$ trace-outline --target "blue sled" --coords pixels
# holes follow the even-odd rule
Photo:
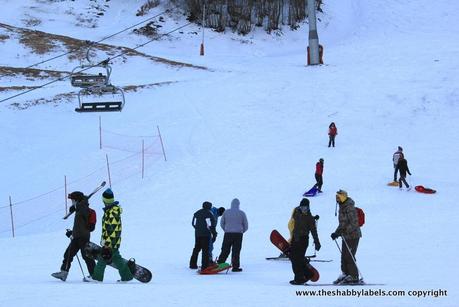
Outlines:
[[[317,195],[318,193],[318,188],[314,185],[311,189],[303,194],[304,197],[312,197]]]

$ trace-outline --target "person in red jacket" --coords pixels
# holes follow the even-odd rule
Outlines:
[[[332,122],[329,126],[329,130],[328,134],[329,136],[329,140],[328,147],[332,147],[331,146],[335,147],[335,136],[338,134],[336,126],[334,122]]]
[[[319,162],[316,163],[316,169],[315,173],[316,185],[317,188],[319,193],[322,193],[323,177],[322,178],[323,173],[324,163],[324,159],[320,157]]]

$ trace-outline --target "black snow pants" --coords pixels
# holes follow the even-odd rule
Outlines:
[[[220,263],[224,263],[228,257],[231,251],[232,256],[231,257],[231,263],[234,270],[240,268],[240,253],[242,245],[243,233],[225,233],[224,235],[221,252],[217,262]]]
[[[294,275],[295,282],[303,283],[308,281],[314,274],[308,269],[308,260],[304,257],[308,246],[308,238],[302,237],[298,240],[292,240],[291,245],[290,254],[290,258]]]
[[[85,254],[84,249],[85,245],[89,242],[89,238],[73,238],[70,243],[65,252],[63,262],[61,266],[61,270],[68,272],[71,266],[73,259],[77,253],[81,250],[82,257],[86,264],[89,274],[92,275],[94,271],[95,265],[95,260],[88,258]]]
[[[196,237],[195,235],[195,244],[190,260],[190,264],[189,262],[190,268],[198,267],[197,266],[197,261],[199,253],[202,249],[201,267],[201,271],[202,270],[208,267],[209,263],[209,243],[210,237],[208,236],[204,236]]]

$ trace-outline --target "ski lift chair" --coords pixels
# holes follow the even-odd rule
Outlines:
[[[123,90],[119,87],[111,85],[107,85],[103,86],[96,86],[85,88],[79,91],[78,95],[79,107],[74,110],[79,113],[86,112],[107,112],[120,111],[123,109],[125,102],[125,98]],[[95,98],[93,97],[97,96],[97,99],[89,99],[89,97]],[[105,99],[110,96],[115,98],[109,99]]]
[[[85,88],[95,86],[110,85],[110,77],[112,69],[108,64],[102,63],[99,65],[81,65],[76,67],[72,70],[72,74],[70,80],[73,87]],[[86,74],[77,71],[88,69],[97,68],[97,67],[104,68],[106,72],[105,74],[101,73],[95,74]]]

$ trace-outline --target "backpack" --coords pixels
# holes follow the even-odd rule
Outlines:
[[[355,208],[357,212],[358,221],[359,227],[362,227],[365,223],[365,215],[364,211],[360,208],[359,207],[355,207]]]
[[[96,212],[96,211],[91,208],[87,208],[89,209],[88,220],[88,227],[90,231],[91,232],[95,230],[95,226],[97,221]]]

